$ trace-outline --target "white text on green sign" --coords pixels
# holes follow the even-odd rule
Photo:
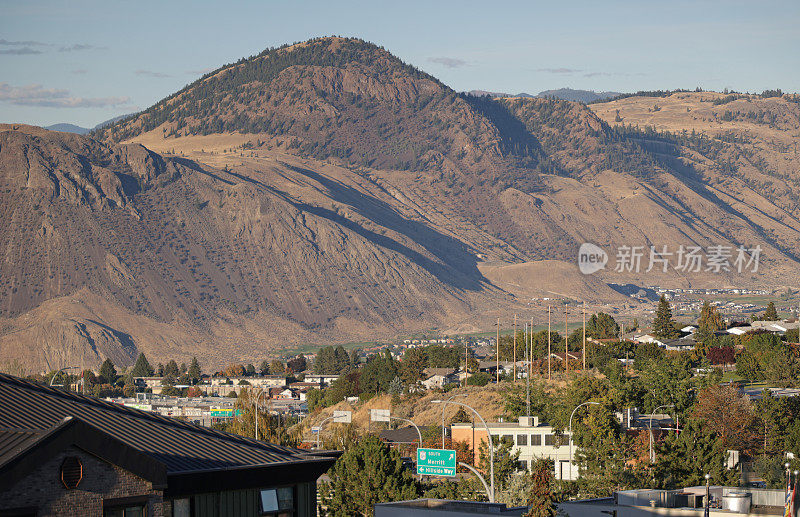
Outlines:
[[[422,475],[456,476],[456,454],[454,450],[440,449],[431,449],[417,448],[417,474]]]

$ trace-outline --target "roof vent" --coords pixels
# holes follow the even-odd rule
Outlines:
[[[79,458],[74,456],[67,456],[61,464],[60,473],[61,480],[66,489],[76,489],[82,479],[83,473],[83,467]]]

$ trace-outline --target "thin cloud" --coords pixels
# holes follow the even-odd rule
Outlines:
[[[154,78],[167,78],[171,77],[170,75],[158,72],[147,70],[143,70],[141,69],[134,72],[137,76],[142,76]]]
[[[186,70],[185,73],[189,75],[204,75],[212,71],[216,70],[216,68],[212,67],[203,69],[195,70]]]
[[[107,50],[109,47],[101,46],[97,46],[89,44],[74,44],[69,46],[62,46],[59,48],[59,52],[69,52],[89,50]]]
[[[591,72],[583,74],[583,77],[588,77],[586,78],[605,76],[610,76],[617,75],[612,73],[606,72]]]
[[[578,73],[582,72],[582,69],[560,68],[540,68],[535,71],[553,74],[559,74],[566,75]]]
[[[29,40],[23,41],[11,41],[4,39],[0,39],[0,46],[24,46],[28,47],[35,46],[51,46],[50,44],[42,42]]]
[[[0,55],[34,55],[41,54],[44,52],[28,47],[23,47],[21,48],[0,49]]]
[[[462,67],[467,65],[466,61],[457,58],[447,57],[429,57],[428,61],[433,63],[442,65],[448,68],[457,68]]]
[[[88,70],[84,69],[74,69],[76,70],[72,70],[71,73],[77,75],[84,75],[88,73]]]
[[[130,97],[118,97],[88,98],[74,96],[66,89],[45,88],[38,84],[33,84],[20,87],[16,87],[3,82],[0,86],[0,102],[7,102],[15,105],[45,107],[64,108],[109,107],[128,107],[130,103]]]

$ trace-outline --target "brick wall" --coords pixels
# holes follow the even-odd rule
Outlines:
[[[38,507],[39,515],[68,516],[103,516],[103,500],[117,498],[148,495],[147,517],[169,517],[170,513],[165,512],[168,508],[164,505],[162,492],[152,489],[151,483],[131,473],[88,454],[74,447],[70,447],[35,469],[12,486],[10,490],[0,493],[0,510],[22,507]],[[60,468],[65,456],[77,456],[83,465],[83,478],[77,488],[70,490],[66,489],[60,480]]]

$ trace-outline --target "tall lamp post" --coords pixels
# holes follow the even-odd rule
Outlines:
[[[667,407],[675,408],[674,404],[669,404],[665,405],[658,406],[650,415],[649,422],[649,427],[650,443],[649,447],[651,464],[655,462],[654,449],[654,439],[652,429],[652,424],[653,414],[657,413],[658,409],[663,408],[669,408]]]
[[[258,436],[259,408],[258,404],[259,402],[259,398],[266,393],[263,389],[256,395],[254,402],[255,411],[254,415],[255,419],[255,439],[258,440]]]
[[[572,474],[574,457],[573,456],[573,441],[572,420],[575,413],[580,407],[588,405],[601,405],[600,403],[591,401],[587,401],[576,406],[573,410],[570,416],[569,423],[569,442],[570,446],[569,457],[569,480],[572,481],[574,476]]]
[[[441,421],[442,439],[442,449],[446,448],[445,447],[445,412],[447,404],[454,398],[467,396],[467,394],[456,394],[444,400],[433,401],[433,403],[442,403],[442,417]]]
[[[711,475],[707,473],[704,477],[705,477],[706,481],[706,493],[705,502],[704,517],[709,517],[710,501],[710,479]]]
[[[488,425],[481,415],[472,407],[464,403],[450,400],[446,401],[438,400],[432,400],[431,403],[437,404],[444,404],[448,403],[458,405],[466,408],[473,412],[478,418],[486,429],[487,435],[487,442],[489,447],[490,455],[490,502],[494,503],[495,498],[494,459],[494,448],[490,430]]]

